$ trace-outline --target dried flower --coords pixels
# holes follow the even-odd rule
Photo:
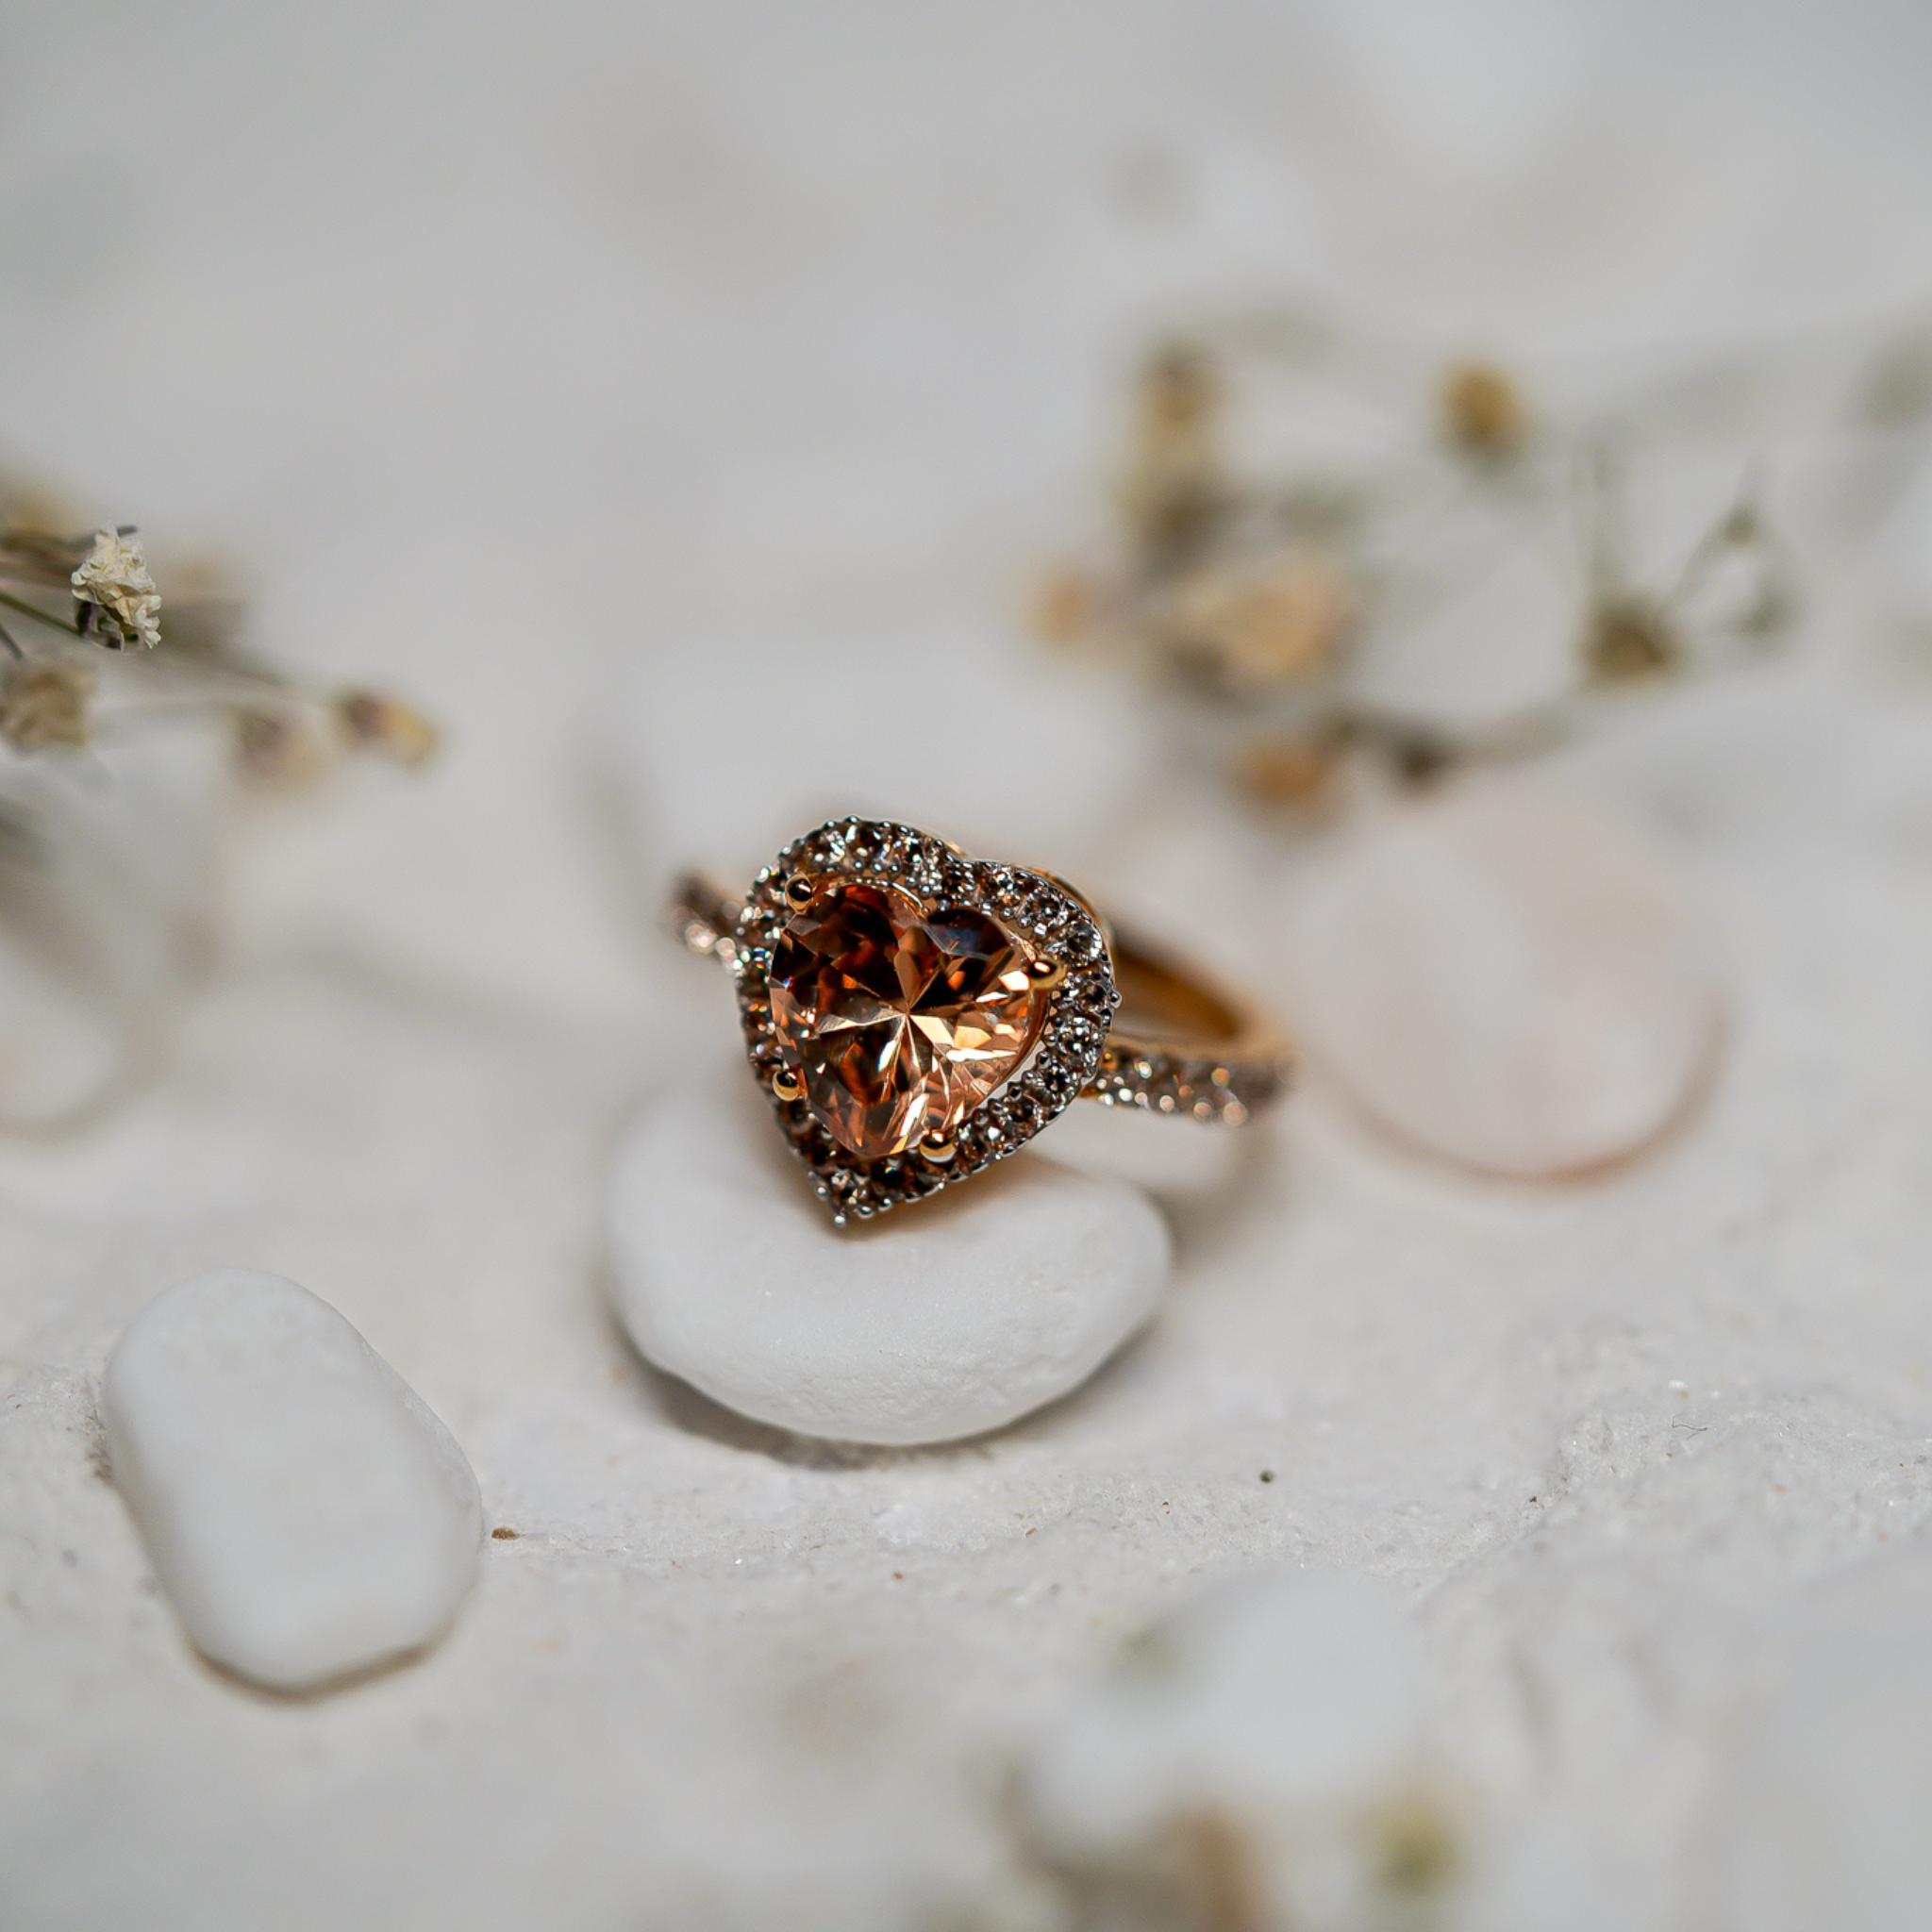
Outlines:
[[[57,658],[13,661],[0,679],[0,737],[16,750],[30,753],[56,747],[79,747],[87,744],[89,733],[89,705],[94,679],[84,666]]]
[[[1590,680],[1598,684],[1626,683],[1661,675],[1674,668],[1680,657],[1680,647],[1662,613],[1647,601],[1633,595],[1602,599],[1588,614],[1584,646],[1585,670]]]
[[[95,610],[114,634],[101,633],[101,641],[115,650],[136,644],[151,651],[159,641],[160,599],[139,542],[113,529],[97,530],[91,554],[71,575],[74,596],[84,608],[80,619],[84,629]]]
[[[1737,391],[1772,391],[1780,363],[1735,358],[1654,384],[1587,418],[1535,415],[1504,368],[1474,359],[1441,367],[1433,413],[1390,443],[1351,417],[1361,403],[1414,408],[1416,361],[1398,350],[1291,309],[1206,318],[1186,337],[1159,345],[1140,372],[1112,555],[1088,571],[1062,568],[1041,589],[1036,627],[1055,641],[1091,636],[1204,707],[1174,728],[1192,755],[1218,746],[1215,764],[1253,804],[1320,804],[1357,760],[1417,787],[1465,762],[1533,757],[1585,730],[1623,689],[1674,682],[1760,658],[1793,628],[1795,558],[1765,505],[1765,476],[1750,465],[1734,500],[1696,536],[1673,571],[1654,576],[1632,568],[1627,459],[1715,416],[1730,422]],[[1458,705],[1453,720],[1411,713],[1393,649],[1504,567],[1555,563],[1568,597],[1574,666],[1564,687],[1488,715]],[[1932,420],[1932,326],[1920,322],[1881,354],[1869,394],[1819,429],[1835,436]],[[1277,396],[1234,420],[1223,387],[1261,362],[1287,375],[1307,407],[1287,410]],[[1876,500],[1904,474],[1890,438],[1858,460]],[[1568,523],[1577,541],[1572,565],[1550,540]],[[1354,457],[1327,451],[1337,428],[1361,447]],[[1872,503],[1858,502],[1846,521],[1870,520]]]
[[[1135,448],[1121,492],[1125,517],[1155,570],[1162,570],[1183,563],[1201,549],[1219,518],[1227,495],[1215,440],[1220,398],[1219,377],[1213,359],[1197,345],[1175,341],[1155,354],[1141,378]]]
[[[317,777],[325,763],[325,750],[307,719],[297,710],[244,705],[233,713],[237,759],[242,776],[253,783],[272,787],[293,787]]]
[[[1387,1807],[1371,1824],[1372,1840],[1379,1853],[1377,1875],[1384,1890],[1398,1896],[1420,1897],[1441,1891],[1455,1875],[1460,1861],[1455,1822],[1441,1803],[1431,1794],[1421,1790]]]
[[[340,692],[332,705],[338,722],[352,744],[388,757],[410,768],[424,764],[437,750],[438,735],[435,725],[420,712],[380,694],[359,689]]]
[[[1257,804],[1271,808],[1307,810],[1331,804],[1344,744],[1337,734],[1325,731],[1313,735],[1264,740],[1246,746],[1235,758],[1229,772],[1239,789]]]
[[[1521,447],[1528,430],[1528,415],[1519,391],[1506,374],[1491,365],[1472,362],[1455,366],[1447,372],[1441,388],[1441,408],[1444,428],[1451,442],[1470,454],[1491,458],[1508,456]]]
[[[1032,613],[1033,629],[1046,641],[1063,645],[1075,642],[1091,631],[1104,600],[1104,591],[1091,572],[1074,565],[1059,565],[1049,572],[1037,588]]]
[[[258,654],[248,640],[244,606],[224,575],[209,564],[171,567],[166,651],[151,661],[146,655],[161,642],[160,598],[131,524],[75,535],[66,520],[30,506],[21,489],[0,475],[0,741],[23,752],[88,743],[95,674],[76,662],[73,640],[91,638],[117,652],[139,647],[139,660],[99,667],[100,681],[112,693],[116,731],[150,714],[207,708],[231,728],[241,772],[253,781],[290,786],[317,777],[348,748],[371,751],[409,766],[423,763],[436,748],[437,730],[425,716],[375,691],[330,690]]]
[[[1216,682],[1237,691],[1257,692],[1308,678],[1329,668],[1354,620],[1354,600],[1345,577],[1321,552],[1296,547],[1250,563],[1201,573],[1182,582],[1174,595],[1165,626],[1171,650],[1185,662],[1200,667]]]

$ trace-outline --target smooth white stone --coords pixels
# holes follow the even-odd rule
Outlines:
[[[650,1105],[617,1152],[608,1188],[608,1226],[618,1312],[639,1349],[657,1365],[747,1417],[811,1436],[881,1444],[932,1443],[1001,1426],[1076,1387],[1153,1314],[1172,1260],[1166,1222],[1142,1193],[1122,1181],[1079,1174],[1026,1153],[933,1199],[843,1231],[833,1227],[740,1067]]]
[[[1679,876],[1614,816],[1568,792],[1524,781],[1484,778],[1404,808],[1351,841],[1307,885],[1290,919],[1286,963],[1293,1023],[1311,1063],[1330,1069],[1370,1113],[1406,1138],[1476,1169],[1534,1178],[1579,1171],[1629,1155],[1657,1136],[1678,1113],[1711,1064],[1720,1004],[1707,931]]]
[[[1424,1841],[1442,1847],[1439,1882],[1465,1854],[1457,1807],[1447,1798],[1432,1746],[1423,1663],[1414,1622],[1393,1591],[1367,1579],[1288,1572],[1244,1578],[1207,1596],[1155,1629],[1062,1720],[1034,1752],[1020,1785],[1031,1838],[1055,1864],[1101,1886],[1199,1888],[1215,1871],[1238,1873],[1255,1924],[1322,1927],[1371,1924],[1392,1854]]]
[[[252,1681],[282,1690],[305,1690],[394,1660],[426,1644],[446,1626],[474,1577],[480,1545],[480,1502],[474,1473],[450,1433],[342,1316],[296,1283],[257,1271],[225,1268],[191,1278],[159,1294],[125,1330],[108,1363],[102,1410],[114,1480],[141,1528],[162,1583],[196,1647],[212,1661]]]

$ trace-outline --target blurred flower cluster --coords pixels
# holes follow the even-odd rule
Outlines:
[[[411,767],[425,762],[437,746],[435,727],[416,710],[374,691],[325,687],[271,663],[245,646],[243,602],[207,566],[185,568],[164,604],[134,525],[121,525],[75,536],[35,493],[17,489],[0,492],[0,737],[16,754],[73,753],[166,713],[208,710],[227,720],[242,772],[250,778],[284,782],[312,775],[341,752],[373,753]]]
[[[1162,692],[1164,711],[1252,802],[1303,809],[1333,803],[1344,774],[1369,766],[1413,783],[1460,762],[1518,757],[1563,741],[1626,699],[1768,657],[1791,637],[1799,608],[1799,550],[1770,507],[1773,461],[1801,468],[1827,444],[1855,446],[1865,472],[1840,506],[1868,527],[1902,487],[1901,449],[1915,457],[1932,413],[1932,340],[1922,327],[1886,331],[1873,341],[1744,355],[1667,372],[1591,408],[1538,408],[1511,371],[1481,360],[1431,365],[1305,313],[1274,311],[1228,319],[1162,341],[1139,374],[1112,534],[1089,559],[1055,570],[1042,586],[1036,622],[1045,637],[1129,667]],[[1440,648],[1445,631],[1465,658],[1496,657],[1498,642],[1542,660],[1538,677],[1486,701],[1473,668],[1433,703],[1404,689],[1404,658]],[[1689,508],[1654,477],[1657,457],[1694,446],[1707,473]],[[1529,583],[1515,604],[1481,601],[1486,585]],[[1326,441],[1295,432],[1340,419],[1348,432]]]

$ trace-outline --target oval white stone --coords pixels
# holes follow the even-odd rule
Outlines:
[[[658,1100],[641,1115],[617,1154],[608,1189],[608,1222],[618,1312],[639,1349],[653,1362],[742,1415],[811,1436],[878,1444],[928,1443],[964,1437],[1004,1424],[1076,1387],[1153,1313],[1172,1259],[1166,1222],[1141,1191],[1118,1180],[1087,1177],[1026,1153],[936,1198],[856,1228],[834,1228],[741,1070],[731,1071],[743,1094],[721,1092],[716,1081]]]
[[[447,1430],[342,1316],[294,1282],[246,1269],[223,1269],[191,1278],[159,1294],[125,1331],[108,1364],[102,1411],[114,1479],[141,1528],[161,1581],[196,1647],[214,1663],[275,1690],[303,1690],[391,1661],[425,1645],[446,1626],[476,1571],[481,1533],[480,1496],[470,1466]]]
[[[1295,1025],[1312,1064],[1328,1067],[1371,1112],[1406,1138],[1474,1168],[1534,1178],[1578,1171],[1634,1153],[1671,1123],[1709,1064],[1717,1035],[1717,984],[1706,929],[1677,876],[1617,819],[1575,796],[1519,780],[1479,780],[1407,808],[1353,841],[1311,880],[1291,917],[1287,963]]]

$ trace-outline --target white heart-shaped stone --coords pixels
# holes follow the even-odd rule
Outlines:
[[[1079,1174],[1036,1155],[1019,1155],[954,1190],[859,1227],[834,1228],[740,1068],[658,1101],[644,1111],[615,1156],[607,1208],[618,1313],[639,1349],[658,1366],[749,1418],[815,1437],[881,1444],[934,1443],[993,1429],[1075,1388],[1153,1314],[1172,1259],[1167,1225],[1147,1197],[1126,1183]]]
[[[249,1269],[221,1269],[191,1278],[159,1294],[125,1331],[108,1362],[101,1408],[114,1480],[141,1528],[161,1581],[195,1646],[213,1662],[257,1683],[282,1690],[303,1690],[390,1662],[427,1643],[447,1625],[475,1572],[480,1545],[481,1507],[474,1473],[448,1431],[341,1315],[295,1283]]]
[[[1333,1073],[1373,1114],[1408,1140],[1478,1170],[1539,1178],[1581,1170],[1630,1155],[1659,1134],[1683,1107],[1712,1059],[1720,1004],[1707,930],[1676,872],[1610,812],[1553,787],[1514,779],[1481,779],[1404,808],[1346,844],[1308,884],[1291,914],[1286,953],[1294,1026],[1311,1063]]]

